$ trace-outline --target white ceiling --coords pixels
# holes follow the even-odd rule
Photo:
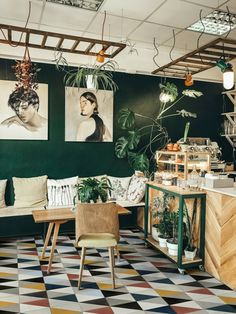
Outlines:
[[[153,57],[156,52],[153,45],[154,37],[160,52],[155,59],[159,67],[171,61],[170,57],[175,59],[197,48],[197,40],[200,34],[185,29],[199,19],[200,10],[202,10],[202,18],[215,9],[227,10],[227,5],[231,13],[236,13],[236,0],[105,0],[97,12],[51,3],[44,0],[31,0],[31,13],[28,27],[47,31],[101,39],[102,33],[102,26],[105,10],[107,15],[104,32],[104,39],[117,42],[129,40],[130,45],[115,57],[121,71],[150,74],[157,67],[153,61]],[[27,17],[29,4],[28,0],[0,0],[0,23],[24,27]],[[4,44],[0,44],[0,57],[7,58],[22,58],[24,48],[18,47],[14,48]],[[30,49],[31,58],[36,61],[51,62],[54,58],[52,51]],[[85,63],[92,65],[95,61],[93,57],[71,54],[65,54],[69,64],[77,65]],[[195,75],[199,79],[217,81],[222,81],[221,72],[215,68]],[[214,35],[203,34],[200,39],[200,46],[216,38]],[[170,51],[173,45],[173,29],[176,35],[176,44],[170,56]],[[229,34],[228,38],[236,39],[236,29]],[[136,49],[130,54],[131,46]]]

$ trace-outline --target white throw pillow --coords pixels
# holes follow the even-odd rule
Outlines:
[[[45,175],[43,176],[34,177],[28,178],[21,178],[13,177],[13,183],[15,198],[14,207],[28,207],[43,206],[47,204],[47,176]]]
[[[128,189],[127,196],[127,198],[128,200],[133,202],[137,204],[137,203],[141,202],[144,196],[145,192],[145,181],[146,183],[148,179],[144,177],[139,177],[135,175],[132,176]]]
[[[78,177],[77,176],[63,179],[53,180],[55,179],[48,179],[47,181],[48,195],[48,206],[58,206],[73,205],[73,200],[76,195],[76,190],[75,186],[78,182]]]
[[[109,181],[110,180],[112,188],[111,193],[111,197],[112,199],[121,200],[126,200],[127,198],[127,192],[130,180],[131,180],[131,177],[118,177],[108,176]]]
[[[7,179],[3,179],[5,180],[0,180],[0,208],[4,207],[6,206],[5,201],[5,191],[6,187]]]

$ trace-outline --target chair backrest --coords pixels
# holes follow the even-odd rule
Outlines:
[[[78,204],[76,214],[76,242],[81,235],[91,233],[109,233],[115,235],[116,240],[119,241],[119,228],[118,209],[117,205],[113,203],[102,203],[94,204],[85,203]]]

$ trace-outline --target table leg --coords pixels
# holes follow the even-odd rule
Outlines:
[[[61,222],[55,222],[55,225],[53,237],[51,249],[49,260],[47,272],[49,275],[50,271],[52,262],[54,254],[54,250],[56,245],[57,238],[59,231]]]
[[[42,259],[46,258],[45,257],[45,255],[46,249],[47,249],[51,234],[54,224],[54,222],[53,222],[49,223],[49,224],[46,237],[42,253],[41,258]]]

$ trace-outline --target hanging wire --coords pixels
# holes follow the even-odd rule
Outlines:
[[[229,8],[230,7],[226,6],[228,14],[229,19],[228,20],[229,26],[229,30],[225,36],[224,39],[226,39],[230,33],[232,28],[231,25],[231,15],[229,9]],[[224,61],[225,59],[225,53],[224,44],[224,40],[222,44],[223,56]]]
[[[155,49],[156,52],[153,57],[153,61],[158,68],[160,67],[158,63],[156,62],[156,58],[159,54],[159,50],[157,46],[155,36],[153,39],[153,45]]]
[[[12,44],[11,42],[6,36],[1,27],[0,29],[2,34],[4,38],[8,43],[11,47],[18,47],[22,39],[23,35],[24,32],[21,33],[19,40],[17,44]],[[27,19],[25,24],[24,28],[27,28],[28,23],[30,18],[31,12],[31,1],[29,1],[29,6]]]
[[[173,44],[171,49],[169,53],[169,58],[170,56],[171,61],[174,61],[172,57],[172,52],[175,46],[176,39],[175,34],[174,28],[172,31],[173,33]]]
[[[106,11],[104,11],[104,18],[102,26],[102,41],[103,39],[104,33],[104,29],[106,18]]]
[[[202,8],[199,13],[200,21],[203,27],[203,29],[197,40],[197,49],[199,49],[200,38],[201,38],[205,31],[205,26],[202,20]],[[201,60],[202,64],[204,64],[200,51],[198,52],[200,53],[198,53]]]

